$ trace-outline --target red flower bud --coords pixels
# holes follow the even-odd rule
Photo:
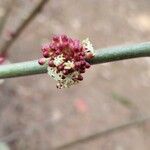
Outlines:
[[[91,59],[95,56],[90,52],[88,52],[85,57],[87,59]]]
[[[81,81],[82,79],[83,81],[83,76],[81,75],[79,75],[77,79]]]
[[[52,60],[48,62],[48,65],[51,67],[55,67],[55,66]]]
[[[49,52],[48,51],[44,51],[43,54],[44,57],[47,58],[49,57]]]
[[[46,59],[44,58],[40,58],[38,61],[38,62],[40,65],[44,65],[46,61]]]

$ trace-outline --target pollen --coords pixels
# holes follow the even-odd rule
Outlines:
[[[53,62],[55,66],[57,66],[61,65],[64,61],[64,58],[62,53],[61,55],[59,55],[56,57],[55,57]]]
[[[67,70],[72,69],[73,69],[75,65],[74,66],[74,62],[68,61],[64,63],[64,69],[69,69]]]
[[[94,49],[92,44],[89,39],[90,38],[86,38],[86,39],[82,41],[83,46],[86,50],[88,52],[92,52],[90,53],[94,54]]]

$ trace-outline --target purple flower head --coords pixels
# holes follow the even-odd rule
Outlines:
[[[89,68],[90,68],[90,64],[85,60],[92,58],[94,55],[91,43],[90,44],[88,39],[87,39],[82,42],[78,41],[80,40],[73,39],[65,35],[55,35],[57,36],[53,36],[52,41],[49,43],[42,46],[42,50],[43,56],[45,58],[40,58],[38,62],[39,62],[40,65],[44,65],[47,61],[48,66],[47,71],[48,69],[48,74],[53,78],[58,81],[57,88],[70,87],[70,86],[75,84],[82,80],[83,80],[83,78],[82,74],[86,72],[84,71]],[[92,48],[92,52],[91,50]]]

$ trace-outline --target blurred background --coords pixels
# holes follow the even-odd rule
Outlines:
[[[150,115],[150,58],[141,58],[116,62],[97,65],[91,67],[84,76],[84,81],[80,84],[69,89],[64,89],[60,90],[56,89],[56,82],[45,74],[18,78],[8,79],[0,86],[0,146],[0,150],[51,150],[56,149],[62,145],[78,139],[83,138],[106,129],[133,119],[140,116],[146,116]],[[9,61],[13,63],[18,62],[36,59],[40,57],[41,53],[40,49],[42,44],[49,41],[53,34],[66,34],[72,37],[83,40],[88,36],[92,42],[95,49],[120,45],[149,41],[150,37],[150,0],[50,0],[45,5],[42,10],[30,23],[9,49]],[[64,149],[71,150],[150,150],[150,123],[147,122],[139,126],[134,126],[124,130],[120,130],[106,136],[102,136],[83,143],[79,143]],[[9,37],[17,28],[24,19],[38,3],[40,0],[14,0],[11,4],[11,12],[7,18],[6,23],[1,35],[0,44],[9,39]],[[9,5],[11,0],[0,0],[0,22],[1,22],[5,12]]]

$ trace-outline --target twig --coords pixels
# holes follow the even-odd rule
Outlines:
[[[118,132],[124,129],[128,129],[127,128],[142,124],[146,122],[150,121],[150,116],[146,116],[148,117],[139,117],[133,120],[131,120],[127,122],[117,125],[113,127],[111,127],[102,131],[100,131],[94,134],[81,138],[71,142],[67,143],[63,145],[61,145],[55,148],[52,149],[54,150],[62,150],[67,148],[72,147],[78,144],[83,143],[99,138],[103,137],[107,135],[109,135],[115,132]],[[27,135],[31,135],[35,130],[38,131],[48,126],[51,122],[51,118],[49,119],[48,119],[41,125],[37,124],[39,125],[31,126],[31,127],[21,131],[17,131],[10,134],[6,136],[0,138],[0,142],[6,142],[4,143],[10,142],[19,138],[23,135],[23,134],[27,136]]]
[[[1,53],[6,53],[12,44],[19,36],[25,28],[31,21],[32,20],[36,17],[37,14],[41,11],[43,7],[49,0],[40,0],[40,1],[37,5],[32,11],[27,18],[23,20],[23,21],[16,30],[14,34],[13,32],[13,38],[11,38],[4,43],[3,44],[0,50]]]
[[[7,4],[7,7],[6,7],[4,15],[3,15],[1,20],[0,21],[0,35],[1,35],[7,21],[9,15],[12,9],[12,6],[14,2],[14,0],[11,0],[9,4]]]
[[[146,121],[150,121],[150,116],[146,117],[140,117],[136,119],[129,121],[125,123],[123,123],[119,125],[106,129],[102,131],[100,131],[94,134],[78,139],[60,146],[54,149],[55,150],[61,150],[69,148],[74,146],[78,144],[85,143],[87,143],[88,142],[96,139],[99,138],[109,135],[115,132],[117,132],[121,130],[126,129],[133,126],[142,124],[146,122]]]
[[[31,61],[27,62],[19,63],[7,65],[1,65],[0,68],[0,79],[12,77],[23,76],[27,75],[45,73],[47,72],[46,67],[47,66],[40,66],[37,61]]]
[[[148,43],[135,44],[135,45],[124,46],[112,48],[108,48],[97,50],[95,57],[93,59],[89,60],[89,63],[93,64],[97,64],[109,62],[114,61],[122,60],[132,58],[145,57],[149,57],[150,55],[150,42],[146,42]],[[0,79],[7,78],[23,76],[37,74],[45,73],[47,72],[46,65],[42,66],[39,65],[36,59],[33,61],[25,62],[12,64],[8,65],[4,65],[0,66]]]

